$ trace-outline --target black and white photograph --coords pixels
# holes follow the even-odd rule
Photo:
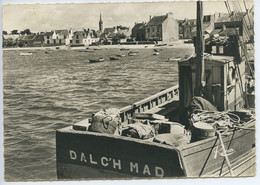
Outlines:
[[[256,82],[255,63],[255,1],[248,0],[205,1],[201,0],[185,1],[154,1],[149,2],[97,1],[75,1],[39,3],[13,3],[4,0],[2,4],[2,118],[3,122],[1,131],[3,134],[1,150],[3,166],[2,173],[4,182],[42,182],[116,180],[160,180],[193,179],[224,179],[231,178],[252,180],[256,175],[256,131],[255,86]]]

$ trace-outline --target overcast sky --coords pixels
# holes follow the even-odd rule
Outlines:
[[[29,28],[32,32],[43,31],[48,31],[56,29],[66,29],[71,28],[75,31],[84,28],[98,29],[99,15],[101,12],[103,21],[104,27],[112,27],[118,25],[133,27],[135,22],[147,22],[149,19],[149,15],[155,16],[156,15],[164,15],[168,12],[173,12],[176,19],[192,18],[196,18],[196,2],[165,2],[147,3],[133,2],[131,3],[91,3],[69,4],[49,4],[11,5],[5,5],[2,10],[3,22],[3,30],[10,32],[12,30],[17,29],[20,31]],[[224,2],[204,2],[204,14],[212,14],[216,12],[226,12],[226,8]]]

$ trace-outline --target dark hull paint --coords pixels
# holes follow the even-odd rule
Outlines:
[[[98,168],[115,172],[115,174],[120,174],[122,173],[129,174],[129,176],[146,177],[159,176],[163,173],[163,177],[169,177],[176,176],[174,177],[184,176],[184,174],[180,164],[179,158],[178,149],[165,145],[140,140],[131,138],[88,132],[80,132],[74,133],[71,129],[69,132],[59,131],[56,132],[57,154],[57,171],[58,178],[65,177],[64,170],[58,170],[65,164],[73,164],[82,166],[92,167],[93,169]],[[93,178],[92,173],[85,173],[84,178]],[[119,175],[118,178],[121,178],[125,176]],[[108,178],[114,178],[114,172],[113,175]],[[71,157],[70,152],[73,151],[71,154],[73,154]]]
[[[175,148],[170,146],[131,138],[90,132],[74,131],[70,128],[59,129],[56,133],[57,153],[57,175],[59,179],[69,178],[72,179],[91,179],[93,178],[98,179],[107,178],[111,179],[141,177],[145,178],[150,177],[154,177],[158,178],[162,177],[207,177],[230,176],[224,157],[221,154],[221,146],[218,137],[214,137],[204,140],[196,142],[180,147]],[[226,148],[233,148],[233,153],[227,157],[231,162],[232,169],[234,170],[235,176],[253,176],[255,173],[255,154],[254,150],[255,140],[255,132],[251,130],[239,130],[222,137]],[[249,124],[254,128],[254,122]]]

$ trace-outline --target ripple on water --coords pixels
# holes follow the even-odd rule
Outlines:
[[[173,55],[183,56],[193,53],[193,49],[184,49],[172,48],[161,50],[159,58],[152,55],[152,49],[140,49],[137,57],[131,57],[127,56],[118,61],[109,61],[109,56],[119,53],[119,49],[99,50],[89,54],[72,50],[64,51],[54,51],[48,55],[39,50],[31,56],[20,57],[19,52],[9,51],[3,51],[3,78],[4,108],[4,144],[5,178],[8,181],[49,180],[56,180],[55,141],[55,130],[64,127],[88,117],[93,113],[104,107],[114,107],[121,108],[132,103],[176,84],[178,79],[177,72],[177,63],[163,62]],[[91,58],[96,58],[101,56],[105,57],[105,62],[101,63],[91,64],[86,61]]]

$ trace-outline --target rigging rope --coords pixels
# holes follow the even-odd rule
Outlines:
[[[246,51],[248,49],[243,45],[245,44],[241,44],[242,50],[246,60],[245,60],[248,67],[253,76],[254,76],[254,72],[251,67],[249,63],[249,59]],[[238,14],[242,12],[242,9],[240,5],[241,4],[236,5],[235,2],[231,2],[233,3],[234,11],[235,15],[237,10]],[[241,25],[244,27],[242,27],[245,34],[243,35],[247,36],[247,40],[250,40],[250,34],[248,29],[245,29],[249,27],[247,25],[245,26]],[[242,43],[246,43],[243,36],[238,38],[242,39]],[[242,18],[241,16],[241,20],[244,20],[244,21],[246,25],[246,21],[244,19],[244,17],[241,13]],[[253,49],[254,47],[253,43],[252,42],[251,45]],[[238,9],[238,5],[239,5],[240,9],[239,11]],[[235,21],[234,23],[235,27],[236,27]],[[238,3],[240,2],[236,2]]]

